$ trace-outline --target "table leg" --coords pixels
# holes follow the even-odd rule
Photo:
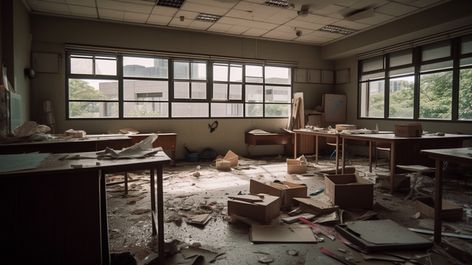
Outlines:
[[[294,133],[294,159],[298,158],[297,157],[297,135],[298,134]]]
[[[442,183],[443,167],[443,163],[440,159],[436,159],[435,162],[435,199],[434,203],[435,207],[434,216],[434,239],[435,243],[440,243],[441,241],[442,219],[441,221],[442,201]]]
[[[156,200],[155,181],[155,174],[154,169],[151,169],[150,172],[150,186],[151,204],[152,224],[152,234],[154,237],[157,233],[156,228],[156,222],[154,216],[156,212]]]
[[[369,141],[369,172],[372,173],[372,156],[373,148],[372,141]]]
[[[345,139],[343,138],[342,138],[342,142],[341,146],[342,150],[342,155],[341,153],[342,159],[341,157],[342,161],[342,168],[341,173],[344,174],[345,168],[345,147],[346,147],[345,143]]]
[[[319,140],[318,135],[315,135],[315,163],[318,164],[319,146]]]
[[[164,260],[164,209],[163,182],[163,170],[162,165],[160,165],[156,168],[157,196],[157,209],[158,237],[158,246],[159,264],[162,264]]]
[[[124,186],[125,190],[124,194],[127,195],[128,193],[128,172],[125,172],[124,177]]]
[[[102,258],[102,264],[106,265],[111,263],[110,262],[109,244],[108,233],[107,211],[107,207],[106,184],[106,177],[104,173],[99,169],[98,175],[99,179],[100,195],[100,210],[101,232],[101,236]]]
[[[395,143],[392,142],[390,145],[390,181],[391,188],[390,190],[392,194],[394,192],[395,184],[396,165],[396,156]]]
[[[335,171],[337,175],[339,172],[339,138],[340,137],[336,136],[336,167]]]

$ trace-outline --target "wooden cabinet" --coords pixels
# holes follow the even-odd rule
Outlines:
[[[311,69],[300,68],[296,68],[294,71],[294,82],[297,83],[303,83],[324,84],[333,84],[334,82],[334,74],[333,70]]]

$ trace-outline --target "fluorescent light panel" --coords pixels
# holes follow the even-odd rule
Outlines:
[[[209,22],[214,22],[218,21],[221,17],[222,16],[210,14],[204,13],[200,13],[196,18],[196,20],[199,20]]]
[[[321,31],[333,33],[339,33],[337,34],[347,35],[351,34],[355,32],[355,30],[343,27],[332,25],[327,25],[319,29]]]
[[[270,6],[286,8],[289,6],[288,0],[266,0],[265,3],[266,5]]]
[[[156,3],[156,5],[161,6],[163,6],[175,8],[180,8],[183,4],[186,1],[184,0],[157,0]]]

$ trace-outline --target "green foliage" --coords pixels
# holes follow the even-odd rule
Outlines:
[[[452,71],[447,71],[445,72],[441,72],[421,75],[420,80],[420,118],[445,119],[451,119],[452,97]]]
[[[389,116],[397,118],[413,118],[414,90],[414,83],[403,80],[396,82],[400,82],[400,89],[396,91],[390,92],[389,111]]]
[[[459,104],[459,119],[468,120],[472,120],[472,69],[470,68],[468,69],[462,69],[460,72],[460,83]]]
[[[85,81],[76,79],[69,79],[69,99],[74,100],[100,100],[104,98],[102,94],[93,87],[88,84]],[[99,103],[89,102],[70,102],[69,105],[69,113],[70,117],[80,118],[81,117],[92,117],[94,114],[99,112]]]

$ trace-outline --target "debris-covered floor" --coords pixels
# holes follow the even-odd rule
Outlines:
[[[167,166],[164,171],[165,227],[165,242],[175,242],[169,245],[169,250],[183,249],[165,264],[193,264],[184,258],[192,255],[193,250],[206,249],[212,251],[206,254],[206,261],[215,264],[340,264],[319,252],[320,247],[326,247],[355,263],[364,264],[393,264],[385,261],[367,261],[368,258],[346,247],[338,240],[333,241],[325,239],[323,243],[311,244],[289,244],[285,243],[253,244],[249,239],[249,226],[230,219],[227,215],[227,204],[228,196],[248,193],[249,180],[253,179],[268,182],[285,179],[288,174],[284,156],[263,160],[239,159],[239,166],[228,172],[220,172],[209,162],[192,163],[181,162],[175,167]],[[145,172],[134,172],[130,173],[129,194],[124,196],[123,184],[108,185],[108,211],[110,246],[112,252],[132,252],[139,264],[152,258],[157,248],[151,234],[149,182]],[[388,169],[377,166],[373,173],[369,173],[366,159],[354,158],[348,161],[361,176],[376,182],[374,194],[375,205],[372,214],[379,219],[391,219],[404,226],[429,229],[433,229],[433,220],[418,215],[413,201],[404,199],[408,192],[391,194],[385,189]],[[448,177],[444,189],[444,197],[452,200],[466,209],[462,222],[445,223],[444,229],[454,232],[472,233],[472,204],[470,198],[472,190],[463,180]],[[334,167],[334,160],[322,159],[315,165],[311,163],[307,174],[296,176],[307,185],[308,194],[324,187],[323,176],[314,172]],[[426,256],[409,261],[418,264],[457,264],[441,247],[434,247]],[[470,243],[461,239],[445,238],[448,244],[462,249],[464,253],[456,253],[450,248],[455,257],[472,252]],[[211,215],[210,221],[203,227],[198,227],[185,223],[193,216],[207,213]],[[108,182],[121,180],[122,176],[109,176]],[[426,191],[432,191],[432,183],[424,185]],[[404,259],[400,263],[397,259],[396,264],[408,264]]]

